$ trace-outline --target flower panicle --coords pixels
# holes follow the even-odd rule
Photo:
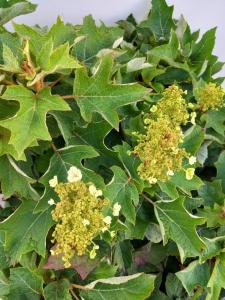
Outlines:
[[[53,202],[54,200],[49,201],[50,206],[51,205],[55,204],[55,208],[52,212],[52,217],[56,224],[53,234],[53,239],[56,243],[56,246],[54,250],[54,255],[62,254],[65,267],[69,267],[71,258],[75,255],[80,256],[89,253],[90,258],[94,258],[96,254],[97,246],[90,250],[91,245],[93,244],[93,240],[105,230],[109,230],[112,219],[110,216],[104,216],[103,211],[104,207],[109,206],[109,201],[103,197],[103,193],[92,184],[85,184],[82,180],[82,173],[77,167],[71,167],[68,172],[67,183],[58,183],[58,178],[54,176],[54,182],[50,179],[49,185],[53,187],[60,200],[58,203]]]

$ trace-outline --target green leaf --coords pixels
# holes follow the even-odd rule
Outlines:
[[[37,5],[35,4],[31,4],[30,2],[23,0],[19,0],[15,1],[11,0],[12,1],[2,0],[0,6],[0,25],[3,25],[11,20],[17,16],[27,14],[32,12],[36,9]]]
[[[22,300],[26,299],[33,300],[39,300],[42,294],[43,288],[42,290],[43,282],[43,281],[41,277],[33,272],[26,268],[20,267],[16,267],[18,268],[14,268],[10,269],[10,292],[8,296],[8,300]]]
[[[202,144],[204,140],[204,133],[202,129],[199,125],[195,125],[191,127],[185,132],[183,145],[187,152],[193,155],[196,155]]]
[[[176,242],[179,250],[182,263],[186,257],[191,257],[200,255],[201,250],[205,247],[204,243],[200,238],[196,231],[196,226],[201,224],[205,221],[202,219],[194,216],[189,213],[184,207],[184,198],[179,198],[172,201],[156,201],[154,207],[156,216],[159,223],[160,227],[163,237],[163,241],[164,245],[171,239]]]
[[[57,197],[54,191],[49,184],[49,180],[53,178],[56,174],[57,175],[59,182],[67,182],[67,172],[71,166],[76,166],[81,170],[82,174],[82,179],[86,182],[92,182],[99,188],[104,188],[104,183],[102,178],[93,171],[84,167],[81,161],[88,158],[90,159],[99,155],[92,147],[84,145],[78,145],[74,146],[71,146],[57,150],[56,154],[51,158],[50,164],[48,169],[39,181],[45,186],[45,193],[37,204],[36,209],[35,207],[35,212],[43,211],[49,208],[48,200],[52,198],[56,200]]]
[[[159,59],[160,60],[164,60],[169,63],[169,64],[175,60],[178,54],[179,41],[178,40],[176,33],[173,31],[172,33],[168,44],[164,44],[160,46],[153,48],[149,51],[148,50],[148,55],[149,57],[153,56]]]
[[[196,64],[202,64],[204,61],[209,59],[212,53],[215,43],[215,38],[216,28],[212,28],[214,29],[211,29],[204,34],[199,42],[193,46],[191,57],[191,60]]]
[[[143,188],[143,182],[140,178],[137,172],[137,169],[140,163],[141,162],[139,157],[138,156],[130,155],[129,154],[132,150],[132,149],[129,144],[128,144],[124,142],[123,143],[122,145],[117,145],[113,147],[118,154],[118,156],[124,167],[127,173],[134,181],[136,185],[139,190],[139,192],[141,192]]]
[[[182,170],[182,171],[175,173],[175,175],[171,177],[170,182],[172,182],[176,187],[184,192],[189,195],[191,195],[191,191],[199,189],[203,184],[202,180],[198,177],[195,174],[194,176],[191,180],[187,180],[186,178],[185,171]]]
[[[225,171],[224,173],[225,165],[225,151],[224,151],[220,154],[219,158],[215,164],[217,171],[217,177],[215,178],[220,179],[221,179],[223,191],[225,194]]]
[[[31,184],[35,182],[35,180],[31,178],[22,170],[19,167],[13,159],[9,156],[4,156],[0,157],[0,166],[1,164],[0,173],[0,177],[1,189],[3,193],[5,198],[8,198],[14,194],[24,198],[32,199],[36,199],[40,198],[36,191],[32,188]]]
[[[16,262],[19,261],[22,255],[31,251],[34,250],[40,255],[44,257],[46,249],[46,238],[47,234],[53,223],[50,210],[47,210],[38,214],[33,214],[33,210],[37,202],[33,201],[26,200],[20,205],[12,215],[0,224],[0,230],[5,231],[5,248],[6,252],[11,258],[12,262]]]
[[[204,200],[204,204],[207,206],[213,206],[215,202],[220,205],[222,205],[224,201],[225,196],[222,190],[221,180],[215,180],[212,182],[206,182],[199,188],[198,192],[201,198],[202,197]]]
[[[122,299],[127,300],[143,300],[147,298],[152,292],[154,288],[154,284],[155,276],[152,275],[139,273],[133,275],[121,277],[116,277],[105,279],[101,279],[93,282],[85,286],[86,290],[82,290],[80,294],[86,300],[99,300],[99,296],[103,300],[118,300]]]
[[[221,289],[224,288],[225,288],[225,266],[224,259],[221,259],[219,256],[216,260],[216,262],[214,268],[207,286],[210,290],[206,298],[206,300],[219,300],[220,298]]]
[[[102,23],[100,27],[97,27],[93,18],[89,15],[84,18],[83,24],[78,32],[79,36],[82,36],[83,38],[75,44],[72,53],[75,57],[81,61],[89,62],[93,61],[94,58],[101,49],[105,49],[110,48],[113,46],[114,41],[118,39],[119,37],[123,36],[123,31],[119,28],[115,27],[111,28],[108,28]]]
[[[116,166],[114,166],[110,169],[113,171],[114,175],[111,181],[106,187],[106,189],[104,194],[114,205],[117,201],[121,206],[121,211],[123,214],[127,219],[129,221],[134,224],[135,222],[135,209],[134,204],[135,206],[138,204],[139,200],[139,195],[138,191],[136,187],[132,182],[132,178],[129,178],[124,171],[120,168]]]
[[[225,126],[224,124],[225,120],[225,108],[223,108],[219,110],[212,110],[208,111],[204,117],[204,118],[206,122],[206,128],[213,128],[215,131],[223,136],[224,136]]]
[[[9,281],[7,277],[5,275],[1,269],[0,272],[0,295],[1,299],[7,299],[9,298],[4,298],[5,295],[6,297],[9,293]]]
[[[147,89],[137,84],[125,84],[119,85],[110,83],[111,73],[113,65],[113,61],[111,56],[105,56],[102,60],[98,68],[96,73],[91,77],[87,76],[87,71],[84,69],[79,69],[76,71],[76,75],[74,83],[74,93],[77,103],[80,108],[82,117],[89,122],[92,120],[92,114],[95,112],[99,113],[105,120],[115,128],[118,129],[119,121],[118,115],[116,110],[120,107],[139,101],[141,101],[143,96],[147,94]]]
[[[173,6],[168,7],[165,1],[166,0],[152,0],[152,7],[149,18],[140,25],[143,27],[149,27],[157,40],[168,40],[170,36],[171,29],[175,28],[175,26],[174,22],[172,18],[173,10]]]
[[[14,147],[13,146],[9,144],[10,136],[10,131],[2,127],[0,127],[0,156],[2,156],[6,154],[10,154],[11,155],[16,159],[18,159],[18,157],[17,152],[16,152]]]
[[[201,286],[202,288],[206,288],[208,282],[210,277],[210,268],[208,262],[201,264],[197,261],[192,261],[186,268],[181,271],[177,272],[176,275],[182,283],[187,292],[188,292],[189,296],[191,296],[193,291],[196,287]]]
[[[72,298],[69,291],[70,291],[70,282],[66,279],[62,279],[62,280],[50,283],[44,288],[44,296],[45,300],[72,300]]]
[[[168,295],[170,299],[176,299],[182,296],[183,288],[181,283],[177,277],[176,278],[175,274],[169,273],[166,278],[165,286],[166,288],[167,295]]]
[[[49,111],[54,110],[62,110],[60,111],[70,110],[70,107],[66,104],[64,100],[58,96],[53,96],[48,88],[44,88],[38,95],[35,94],[30,90],[22,86],[9,86],[3,95],[2,98],[9,100],[14,100],[20,102],[20,108],[16,115],[8,119],[0,121],[0,125],[5,128],[11,131],[11,135],[9,143],[13,145],[18,154],[19,157],[22,156],[25,149],[30,146],[38,145],[37,142],[39,140],[51,140],[51,137],[48,131],[46,123],[46,116]]]
[[[219,225],[225,225],[225,210],[224,206],[225,205],[221,206],[215,203],[214,206],[215,207],[205,207],[201,209],[198,210],[198,216],[205,218],[207,223],[207,227],[215,227]]]
[[[4,246],[5,244],[5,233],[2,231],[0,231],[0,263],[1,269],[5,269],[9,267],[10,265],[10,261],[5,252]],[[1,294],[1,287],[0,289],[0,296]],[[0,281],[1,283],[1,279]]]
[[[71,136],[69,143],[71,145],[88,145],[94,147],[99,154],[99,156],[92,160],[92,166],[98,166],[102,165],[107,167],[111,167],[113,165],[118,164],[117,157],[116,153],[110,149],[105,145],[105,139],[112,129],[112,128],[108,122],[101,118],[101,119],[95,122],[89,123],[84,127],[81,127],[77,125],[74,125],[73,136]]]
[[[225,238],[224,236],[219,236],[211,239],[203,237],[204,238],[202,238],[206,246],[206,248],[202,251],[200,259],[200,262],[203,263],[208,260],[212,259],[220,254],[221,250],[222,251]]]
[[[118,241],[115,246],[113,261],[114,261],[114,264],[118,266],[118,268],[124,272],[129,268],[130,268],[132,261],[133,248],[129,240],[125,240],[121,241]]]

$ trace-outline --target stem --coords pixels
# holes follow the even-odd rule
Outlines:
[[[80,300],[77,296],[73,291],[74,290],[70,289],[70,292],[72,295],[76,300]]]
[[[84,290],[90,290],[84,286],[76,284],[75,284],[70,285],[74,288]]]
[[[51,146],[53,150],[56,154],[58,153],[58,149],[56,147],[52,142],[51,145]]]
[[[156,205],[154,201],[153,201],[149,198],[148,198],[143,192],[142,197],[146,200],[151,204],[154,206]]]
[[[8,85],[15,85],[17,84],[8,80],[2,80],[1,83]]]
[[[61,96],[62,98],[66,100],[69,99],[75,99],[80,97],[76,95],[64,95],[66,96]]]
[[[36,82],[35,87],[37,93],[38,93],[43,89],[44,85],[44,80],[42,77],[40,80]]]
[[[51,89],[53,87],[63,79],[63,76],[60,77],[56,80],[50,83],[49,86]]]

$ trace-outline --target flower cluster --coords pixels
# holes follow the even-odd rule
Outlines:
[[[185,92],[177,86],[173,85],[169,87],[163,92],[163,96],[157,104],[153,106],[150,110],[152,112],[151,117],[151,118],[158,119],[165,118],[163,117],[168,116],[172,126],[174,127],[179,126],[182,124],[186,124],[188,122],[189,116],[187,109],[187,106],[185,100],[182,96]]]
[[[111,221],[111,216],[104,216],[103,212],[103,208],[109,204],[107,199],[104,199],[102,195],[102,191],[97,189],[93,184],[85,184],[82,180],[81,182],[82,176],[81,171],[75,167],[71,167],[68,173],[68,183],[59,183],[56,176],[48,182],[54,188],[60,199],[52,213],[53,220],[57,222],[53,235],[53,241],[56,241],[56,247],[52,252],[53,255],[62,254],[65,267],[69,267],[71,259],[75,254],[79,256],[89,252],[90,258],[94,258],[98,247],[92,240],[101,233],[109,229]],[[54,200],[50,199],[49,202],[50,205],[54,204]]]
[[[173,85],[164,91],[162,99],[150,109],[150,113],[145,117],[144,122],[146,126],[146,134],[137,134],[138,139],[138,143],[134,150],[134,154],[139,156],[142,162],[138,168],[138,173],[143,180],[148,180],[150,184],[154,184],[158,181],[165,181],[175,174],[174,172],[181,170],[183,158],[188,156],[184,148],[181,148],[180,145],[183,141],[183,134],[181,130],[180,125],[188,123],[189,116],[186,103],[182,96],[183,92],[178,86]]]
[[[214,83],[211,83],[207,84],[203,87],[198,89],[196,93],[197,94],[199,107],[203,112],[207,111],[210,109],[216,109],[221,107],[224,105],[224,101],[225,91],[221,86],[218,86]]]

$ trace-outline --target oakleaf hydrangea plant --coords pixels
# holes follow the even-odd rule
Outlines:
[[[153,0],[148,17],[138,24],[131,14],[126,20],[120,20],[113,28],[101,23],[98,27],[91,15],[85,17],[82,25],[66,24],[59,17],[50,28],[13,23],[14,31],[10,33],[4,25],[18,15],[32,12],[36,6],[25,0],[0,1],[0,231],[0,298],[12,300],[69,300],[73,299],[96,300],[139,300],[194,299],[219,300],[225,296],[225,139],[225,91],[222,85],[224,78],[216,76],[224,65],[213,53],[216,30],[212,29],[201,35],[199,31],[193,32],[183,16],[178,20],[173,18],[173,7],[166,4],[165,0]]]

